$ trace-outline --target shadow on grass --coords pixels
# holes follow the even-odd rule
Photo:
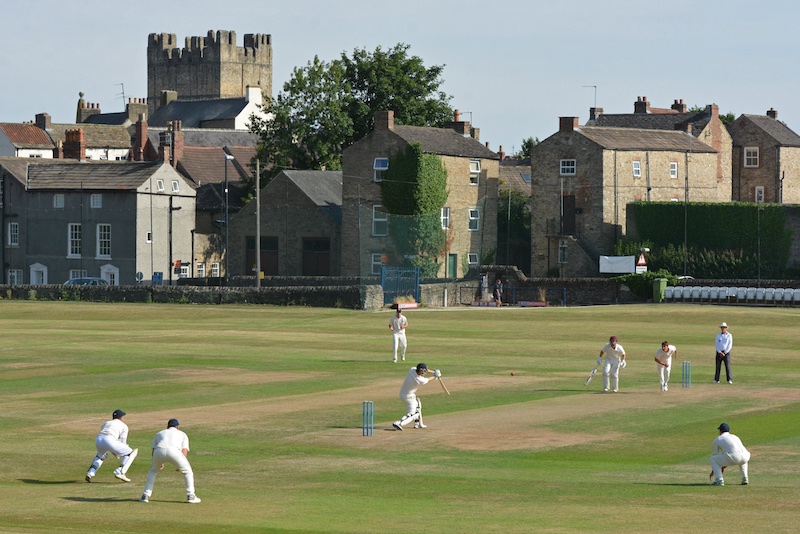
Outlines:
[[[662,483],[654,482],[638,482],[634,485],[647,485],[664,486],[687,487],[692,487],[711,486],[707,483],[672,483],[666,482]]]
[[[18,479],[20,482],[28,484],[58,485],[61,484],[78,484],[84,481],[73,480],[51,481],[46,480],[26,479]]]
[[[65,500],[76,502],[85,502],[89,503],[102,502],[138,502],[138,498],[104,498],[70,497],[64,497]]]

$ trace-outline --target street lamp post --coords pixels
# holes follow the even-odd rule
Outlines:
[[[224,260],[226,285],[228,285],[230,276],[229,273],[229,194],[228,166],[228,161],[235,159],[232,155],[225,153],[225,163],[224,186],[224,214],[225,236],[225,256]]]

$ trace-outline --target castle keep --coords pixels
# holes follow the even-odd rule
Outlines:
[[[264,96],[272,96],[272,55],[271,34],[245,34],[243,47],[236,46],[236,33],[232,31],[209,31],[206,37],[193,36],[187,37],[183,48],[178,48],[175,34],[150,34],[148,38],[147,54],[148,66],[148,111],[151,115],[162,103],[162,92],[169,91],[180,100],[206,100],[226,98],[240,98],[245,96],[247,86],[259,86]]]

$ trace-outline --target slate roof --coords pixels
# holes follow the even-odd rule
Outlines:
[[[50,149],[54,148],[54,143],[45,131],[33,124],[27,123],[0,123],[0,128],[9,140],[16,148],[39,149]]]
[[[224,183],[206,183],[197,188],[196,193],[196,210],[201,211],[210,211],[215,212],[224,210]],[[228,194],[229,210],[229,214],[235,213],[243,207],[242,191],[238,185],[229,183]]]
[[[626,128],[595,127],[581,127],[575,131],[606,149],[615,150],[640,150],[690,152],[703,153],[716,153],[716,150],[684,132],[676,131]]]
[[[783,122],[764,115],[750,115],[744,114],[744,116],[771,137],[781,146],[800,147],[800,136],[793,131]]]
[[[204,121],[217,120],[228,120],[233,119],[239,115],[248,103],[244,97],[236,98],[191,101],[187,100],[175,100],[166,105],[159,108],[148,118],[148,124],[155,126],[166,126],[173,120],[182,120],[182,127],[191,128],[200,127]]]
[[[419,143],[425,153],[452,156],[491,159],[499,159],[499,155],[485,147],[482,143],[471,137],[466,137],[451,129],[400,125],[395,125],[392,131],[406,142],[411,143]]]
[[[224,146],[237,147],[255,147],[258,143],[259,139],[257,135],[247,131],[220,129],[206,129],[186,128],[186,124],[182,124],[181,130],[184,134],[184,146],[209,147],[220,147]],[[148,128],[147,138],[155,148],[159,146],[159,133],[167,130],[159,128]]]
[[[500,161],[499,172],[500,185],[499,186],[500,190],[512,190],[521,192],[527,195],[531,195],[531,162],[530,158],[521,159],[515,158],[506,158]]]
[[[288,170],[282,172],[291,181],[335,223],[341,226],[342,216],[342,181],[343,175],[342,171],[298,170]]]
[[[670,113],[601,114],[588,126],[634,128],[643,129],[674,130],[686,124],[692,124],[692,134],[698,136],[702,130],[711,121],[711,115],[704,112]]]
[[[90,115],[83,124],[110,125],[119,126],[127,124],[130,124],[130,118],[128,112],[116,112],[112,113],[101,113]]]
[[[199,186],[211,183],[223,183],[225,179],[226,149],[236,159],[228,161],[228,183],[249,180],[251,173],[249,169],[250,162],[255,153],[255,147],[204,147],[185,146],[183,154],[178,163],[178,170]]]
[[[47,130],[54,142],[60,141],[64,142],[66,137],[65,131],[68,129],[83,129],[84,133],[84,140],[87,148],[114,148],[127,149],[131,148],[131,136],[127,129],[123,127],[104,124],[91,124],[87,123],[75,124],[54,124]]]
[[[147,180],[164,162],[69,162],[58,160],[36,161],[27,161],[27,158],[12,158],[22,160],[22,166],[7,162],[8,158],[0,158],[0,165],[12,172],[23,183],[31,190],[55,190],[78,189],[105,190],[134,190]]]

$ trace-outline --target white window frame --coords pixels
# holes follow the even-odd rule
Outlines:
[[[372,212],[372,236],[384,236],[388,235],[388,213],[383,211],[383,206],[378,204],[379,205],[373,205]]]
[[[191,265],[182,263],[180,269],[178,277],[181,278],[189,278],[190,274],[190,266]]]
[[[674,162],[670,162],[669,167],[669,172],[670,178],[678,178],[679,169],[678,166],[678,162],[672,161]]]
[[[53,195],[53,208],[56,209],[63,209],[65,205],[65,197],[63,193],[57,193]]]
[[[97,209],[102,208],[103,200],[103,195],[100,193],[94,193],[96,194],[91,194],[90,199],[90,207],[93,209]]]
[[[635,160],[632,162],[633,178],[637,178],[641,177],[641,163],[639,160]]]
[[[374,174],[373,177],[373,182],[379,182],[383,181],[383,174],[389,167],[389,159],[385,157],[374,158],[373,167]]]
[[[111,224],[105,223],[98,223],[96,229],[96,243],[97,259],[111,259]]]
[[[199,262],[196,265],[196,276],[199,278],[205,278],[206,276],[206,267],[205,263]]]
[[[68,223],[68,236],[67,234],[68,241],[67,258],[81,258],[82,254],[82,230],[81,223]]]
[[[575,159],[560,159],[560,165],[559,176],[572,176],[576,175],[577,164]]]
[[[212,262],[211,265],[211,277],[216,278],[220,277],[220,263],[218,262]]]
[[[153,241],[153,232],[151,231],[147,231],[146,236],[146,243],[152,243]]]
[[[382,252],[377,254],[371,254],[371,274],[376,275],[380,275],[383,264],[383,256]]]
[[[470,267],[479,265],[479,258],[477,253],[470,253],[472,252],[468,253],[468,264]]]
[[[164,180],[162,179],[157,179],[157,192],[164,192],[165,190]]]
[[[19,222],[9,222],[7,232],[7,247],[19,247]]]
[[[759,147],[744,147],[744,168],[758,168],[760,164],[760,158]]]
[[[450,207],[443,207],[440,212],[441,228],[444,230],[448,230],[450,227]]]
[[[7,280],[9,285],[20,285],[24,284],[23,271],[22,269],[8,269],[7,274]]]
[[[70,279],[75,278],[85,278],[89,275],[88,274],[87,270],[83,269],[70,269],[69,273],[69,277]]]
[[[468,225],[469,231],[478,231],[479,227],[480,216],[480,212],[478,208],[469,208],[469,221]]]
[[[480,160],[470,160],[470,185],[479,185],[480,180],[481,168],[481,164]]]
[[[172,183],[172,192],[174,193],[178,193],[180,192],[180,188],[179,181],[177,180],[173,180]]]
[[[105,280],[111,286],[119,286],[119,268],[111,264],[105,264],[100,267],[100,277]]]
[[[765,195],[765,187],[763,186],[756,186],[754,190],[754,199],[757,204],[761,204],[764,203]]]

